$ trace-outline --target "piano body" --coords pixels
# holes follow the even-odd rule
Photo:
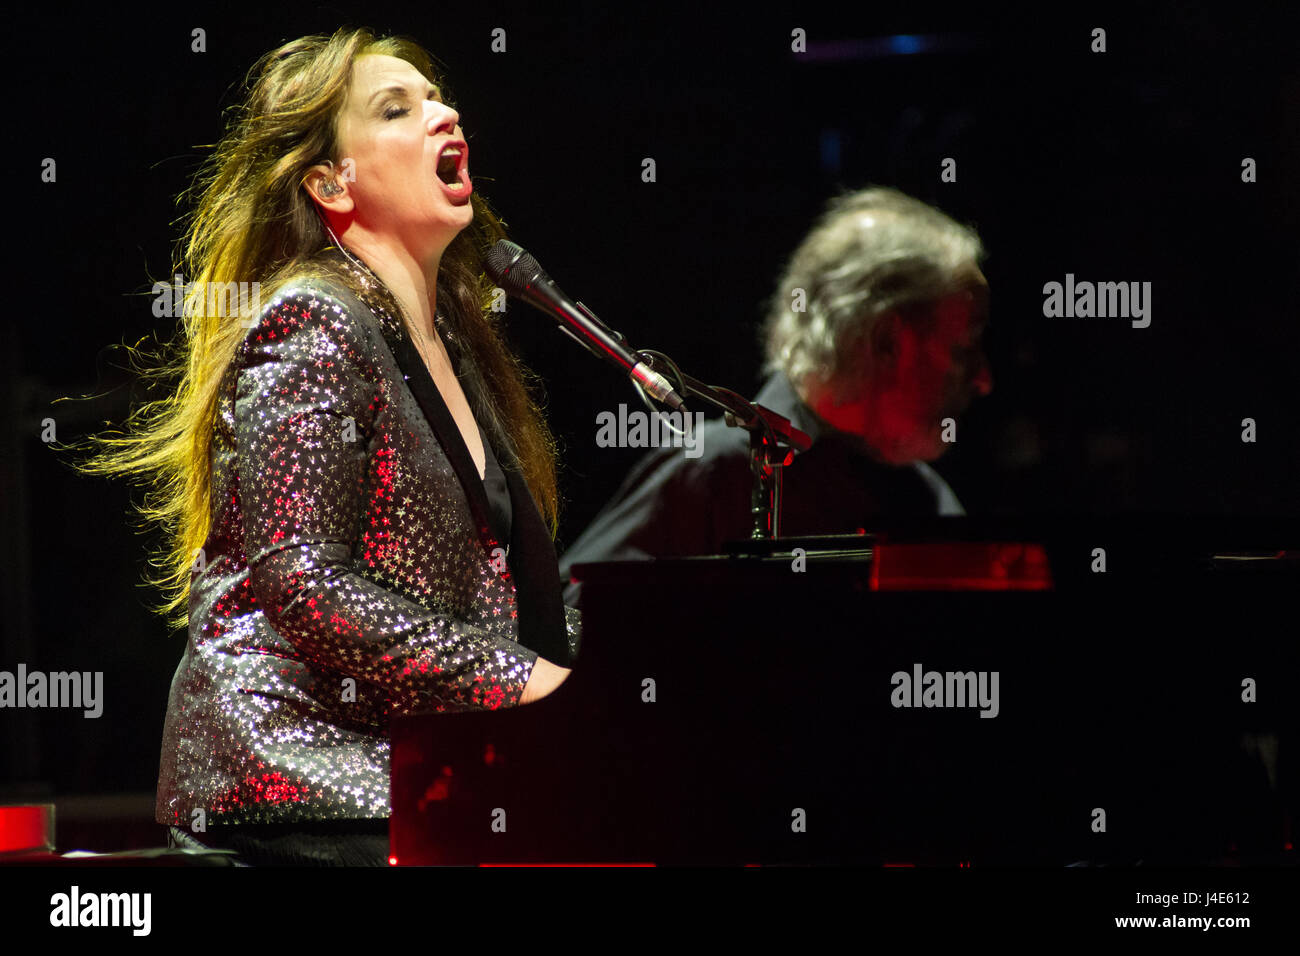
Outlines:
[[[1018,865],[1227,863],[1292,859],[1290,827],[1295,817],[1295,586],[1300,581],[1296,523],[1169,519],[1004,520],[938,519],[863,537],[741,543],[729,555],[577,566],[583,584],[584,640],[573,674],[556,693],[523,709],[400,718],[393,725],[391,848],[398,864],[605,863],[672,865]]]

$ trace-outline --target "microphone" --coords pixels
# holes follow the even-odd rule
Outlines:
[[[684,402],[665,377],[647,366],[638,355],[623,344],[622,336],[610,329],[582,304],[573,302],[542,269],[534,257],[517,244],[504,239],[497,242],[485,256],[485,271],[508,295],[523,300],[549,315],[560,324],[560,329],[597,356],[617,366],[655,398],[678,410],[685,411]]]

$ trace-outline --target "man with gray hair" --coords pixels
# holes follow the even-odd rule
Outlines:
[[[891,518],[965,514],[948,484],[928,464],[946,451],[957,420],[975,398],[992,391],[992,379],[981,341],[988,314],[988,285],[978,266],[984,250],[975,232],[928,205],[891,188],[870,188],[836,197],[790,259],[772,297],[763,332],[768,378],[754,401],[786,417],[814,440],[784,471],[782,536],[845,533],[887,524]],[[717,553],[726,541],[750,537],[748,433],[714,419],[695,437],[703,455],[691,459],[679,448],[661,447],[647,455],[561,561],[561,573],[582,562]],[[565,595],[576,604],[576,586]]]

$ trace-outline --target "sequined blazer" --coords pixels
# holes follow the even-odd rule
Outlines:
[[[539,655],[564,666],[576,657],[580,631],[578,612],[562,605],[554,545],[522,477],[499,453],[514,511],[508,542],[500,532],[471,454],[405,328],[392,295],[372,272],[332,253],[360,291],[335,278],[304,279],[285,285],[246,334],[222,381],[211,447],[212,529],[192,571],[187,645],[172,682],[163,736],[155,820],[166,825],[269,823],[389,816],[390,719],[403,715],[515,707]]]

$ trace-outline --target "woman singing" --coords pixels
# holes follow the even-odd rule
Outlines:
[[[187,607],[188,643],[172,684],[164,731],[156,814],[174,845],[231,848],[248,863],[384,864],[388,849],[390,718],[397,715],[517,706],[547,695],[567,677],[580,638],[577,612],[562,606],[553,544],[557,502],[553,441],[518,364],[497,334],[480,256],[504,231],[470,181],[465,133],[437,83],[429,55],[413,43],[358,30],[291,41],[255,65],[250,93],[193,189],[199,197],[184,239],[185,345],[175,362],[181,385],[167,401],[141,410],[140,426],[95,464],[100,472],[147,472],[156,484],[144,513],[171,528],[166,611]],[[223,283],[254,283],[261,308],[242,316],[220,308]]]

